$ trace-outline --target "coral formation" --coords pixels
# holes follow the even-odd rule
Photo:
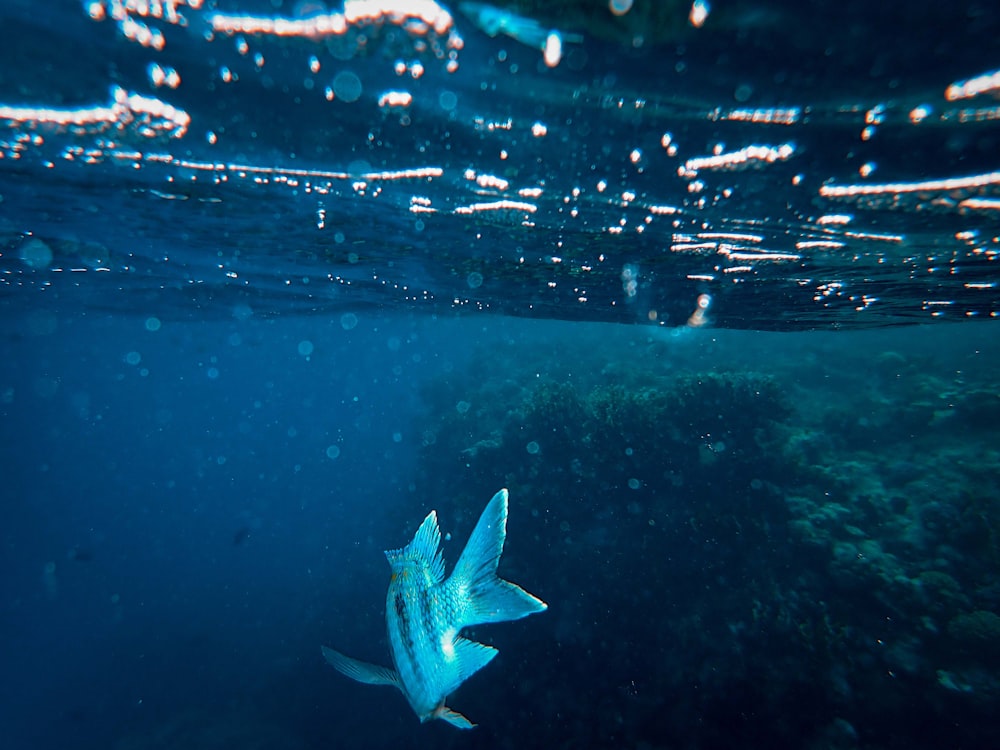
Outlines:
[[[607,617],[574,618],[571,603],[554,601],[555,636],[563,651],[601,652],[602,663],[622,664],[621,681],[644,675],[647,700],[617,700],[613,706],[628,727],[646,727],[666,709],[650,694],[678,696],[677,714],[705,717],[696,745],[712,745],[711,721],[732,722],[750,710],[772,739],[813,736],[815,747],[892,746],[893,719],[917,704],[929,717],[962,716],[966,726],[980,726],[989,702],[1000,693],[1000,588],[995,575],[1000,559],[1000,453],[980,436],[993,423],[971,416],[996,408],[992,394],[929,374],[928,363],[890,351],[872,360],[859,388],[834,381],[823,386],[745,370],[681,370],[634,365],[640,358],[658,360],[664,353],[652,345],[644,352],[554,376],[526,362],[499,375],[485,370],[438,385],[424,395],[433,410],[419,478],[435,496],[451,496],[459,509],[493,486],[505,485],[529,506],[538,541],[537,560],[554,589],[579,580],[580,597],[598,597],[586,607]],[[796,700],[814,712],[808,728],[787,718]],[[639,662],[626,643],[666,644]],[[692,738],[650,733],[665,745],[690,743]],[[629,633],[618,645],[599,634],[619,631],[625,622]],[[630,739],[607,727],[594,729],[623,743]],[[581,362],[579,353],[558,360]],[[648,620],[645,611],[666,613]]]

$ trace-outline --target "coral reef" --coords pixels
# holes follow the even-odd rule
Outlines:
[[[997,401],[987,390],[932,375],[927,362],[887,351],[851,378],[806,383],[743,369],[688,371],[635,365],[641,354],[553,378],[530,364],[451,379],[424,393],[430,410],[419,480],[436,497],[450,498],[459,513],[499,486],[511,487],[513,502],[529,508],[537,549],[512,559],[542,575],[539,591],[573,592],[576,606],[550,594],[553,637],[564,654],[579,651],[605,664],[619,664],[605,679],[643,686],[604,707],[623,717],[617,726],[589,727],[607,741],[709,746],[722,740],[710,727],[747,721],[747,736],[794,744],[809,736],[813,747],[893,747],[894,723],[917,705],[934,727],[964,725],[977,741],[1000,738],[983,720],[1000,690],[1000,583],[1000,452],[983,439]],[[689,736],[651,728],[666,710],[683,726],[683,716],[703,717]],[[628,644],[654,645],[639,657]],[[948,743],[952,738],[930,732],[929,741]],[[671,710],[657,696],[673,696]],[[649,346],[646,360],[662,354]],[[586,361],[580,353],[561,361]]]

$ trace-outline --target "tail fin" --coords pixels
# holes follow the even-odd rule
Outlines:
[[[495,574],[505,541],[508,509],[508,490],[502,489],[491,500],[483,512],[447,584],[459,594],[458,600],[468,602],[461,614],[461,627],[487,623],[514,620],[546,609],[547,605],[515,584],[501,579]]]

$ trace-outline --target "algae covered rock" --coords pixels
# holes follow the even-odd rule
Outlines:
[[[779,425],[791,410],[782,388],[769,376],[743,372],[709,372],[634,381],[629,378],[587,386],[547,380],[527,383],[508,395],[506,412],[501,409],[488,380],[478,385],[485,392],[463,391],[461,397],[470,403],[489,404],[489,409],[477,409],[476,419],[448,408],[428,431],[437,439],[426,446],[426,464],[456,461],[469,476],[488,477],[504,469],[496,481],[526,485],[561,496],[581,483],[602,491],[668,492],[671,497],[708,485],[724,498],[746,494],[751,478],[759,484],[788,474],[774,470]],[[444,395],[437,400],[448,404],[455,397]]]
[[[1000,654],[1000,616],[993,612],[985,610],[976,610],[972,612],[960,614],[951,619],[948,624],[948,634],[964,648],[982,653],[987,653],[995,656]]]
[[[916,578],[917,591],[921,594],[922,603],[931,611],[938,614],[955,611],[969,603],[968,597],[962,592],[960,585],[952,575],[936,570],[929,570],[920,573]]]

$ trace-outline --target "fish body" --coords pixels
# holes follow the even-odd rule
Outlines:
[[[514,584],[497,577],[496,570],[505,540],[509,493],[504,488],[493,497],[482,514],[450,576],[445,578],[443,557],[440,550],[441,536],[435,510],[428,514],[407,547],[385,552],[392,571],[386,602],[387,634],[394,668],[381,667],[356,660],[324,646],[322,650],[326,660],[340,672],[362,683],[393,685],[402,692],[421,721],[438,718],[464,729],[475,726],[465,717],[445,706],[445,699],[467,679],[497,655],[497,649],[459,636],[463,627],[518,619],[547,608],[545,603]]]

